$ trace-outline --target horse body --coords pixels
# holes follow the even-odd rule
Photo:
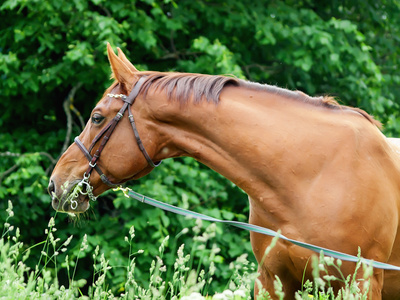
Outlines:
[[[167,75],[152,75],[146,72],[149,82],[133,107],[138,130],[146,148],[154,161],[180,156],[190,156],[210,167],[233,182],[249,195],[250,211],[250,223],[282,232],[286,237],[355,255],[359,246],[363,257],[400,266],[399,210],[400,194],[400,156],[394,140],[389,143],[365,113],[344,107],[332,107],[321,100],[298,93],[227,79],[222,85],[217,101],[198,101],[206,96],[181,91],[178,81],[186,75],[177,75],[174,85],[168,90]],[[287,299],[293,298],[294,292],[301,288],[305,268],[306,278],[312,278],[308,260],[312,252],[280,240],[267,257],[262,261],[266,247],[270,244],[272,238],[252,232],[250,236],[254,253],[259,264],[260,280],[263,286],[274,298],[273,283],[276,274],[281,279]],[[99,162],[112,179],[120,182],[141,177],[152,170],[141,155],[128,126],[118,125]],[[87,162],[76,145],[72,145],[57,164],[51,179],[55,195],[60,195],[60,185],[67,181],[71,182],[70,190],[85,171]],[[371,299],[400,299],[400,273],[374,269],[371,279],[372,287]],[[120,59],[108,51],[116,82],[107,92],[128,93],[139,76],[120,52]],[[101,113],[108,121],[122,105],[104,96],[92,113]],[[87,146],[100,129],[89,122],[80,138]],[[96,195],[107,189],[94,172],[90,179]],[[355,263],[343,263],[342,270],[346,276],[354,271]],[[214,87],[217,83],[199,75],[187,75],[207,81]],[[179,99],[183,94],[187,98],[185,104]],[[126,116],[120,121],[129,124]],[[81,196],[80,204],[88,200]],[[124,156],[124,167],[120,165]]]
[[[282,98],[269,93],[234,87],[226,87],[222,93],[218,105],[206,103],[197,107],[190,106],[190,115],[176,111],[171,103],[167,115],[176,117],[176,129],[181,125],[183,139],[170,136],[171,148],[176,147],[184,151],[181,155],[189,155],[209,166],[241,187],[250,196],[250,223],[275,230],[281,229],[283,235],[299,240],[356,255],[359,246],[363,256],[379,261],[388,261],[398,265],[400,261],[391,261],[392,248],[397,236],[399,211],[398,204],[400,188],[398,179],[400,174],[397,159],[386,139],[377,129],[360,115],[351,111],[332,111],[302,103],[286,103],[295,100]],[[289,298],[301,287],[304,268],[311,253],[286,242],[279,242],[260,267],[261,279],[264,287],[271,292],[275,274],[280,277]],[[256,258],[260,262],[271,238],[251,232],[251,241]],[[374,270],[373,291],[379,299],[383,276],[383,270]],[[354,268],[354,264],[343,264],[343,273],[350,273]],[[157,100],[148,95],[148,102],[154,104]],[[188,128],[194,128],[189,135]],[[172,125],[169,119],[168,128]]]

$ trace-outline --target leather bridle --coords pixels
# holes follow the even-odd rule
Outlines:
[[[88,180],[91,172],[95,169],[104,183],[111,187],[116,187],[121,184],[112,183],[97,164],[100,155],[119,121],[123,116],[126,110],[128,110],[128,116],[138,145],[140,150],[151,167],[156,167],[160,165],[161,161],[155,164],[145,149],[139,135],[131,109],[131,107],[139,93],[142,86],[147,77],[141,77],[137,82],[128,96],[121,94],[117,95],[113,94],[108,94],[109,97],[120,98],[124,103],[121,109],[116,115],[101,131],[93,140],[88,150],[77,136],[74,140],[89,162],[88,168],[84,174],[84,179]],[[93,156],[90,154],[96,144],[102,138],[100,145]]]

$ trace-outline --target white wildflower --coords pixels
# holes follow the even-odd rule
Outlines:
[[[88,246],[87,239],[87,234],[85,234],[83,238],[83,240],[81,246],[80,251],[82,251],[86,250]]]
[[[55,226],[55,222],[53,217],[51,217],[49,221],[48,226],[50,228],[54,226]]]
[[[225,290],[224,289],[223,294],[229,299],[233,298],[233,292],[230,290]]]
[[[183,300],[203,300],[205,299],[201,294],[197,292],[194,292],[192,293],[188,296],[184,296],[180,299]]]
[[[8,200],[8,208],[6,209],[6,213],[7,212],[9,217],[13,217],[14,216],[13,207],[11,200]]]
[[[131,226],[129,230],[129,234],[131,239],[133,239],[135,235],[135,231],[134,226]]]
[[[63,246],[67,247],[70,243],[73,237],[73,235],[72,235],[64,242]]]
[[[246,298],[246,292],[244,290],[240,289],[237,290],[233,292],[234,296],[243,297],[241,298]]]
[[[212,300],[227,300],[228,298],[223,294],[218,293],[216,294],[212,297]]]

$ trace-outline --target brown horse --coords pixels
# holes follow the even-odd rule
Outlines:
[[[52,174],[49,187],[55,210],[77,213],[83,212],[89,207],[89,199],[106,191],[111,184],[139,178],[152,171],[154,163],[170,157],[191,156],[232,181],[249,195],[250,211],[250,223],[275,230],[290,238],[355,255],[360,247],[363,257],[400,266],[399,214],[400,192],[400,149],[381,133],[372,117],[362,110],[339,105],[333,99],[326,97],[310,97],[302,93],[221,76],[177,73],[139,72],[127,59],[120,49],[118,57],[108,44],[108,55],[115,81],[107,90],[92,112],[90,119],[80,136],[61,157]],[[259,267],[259,280],[274,299],[273,283],[276,274],[281,279],[287,299],[291,299],[301,285],[305,268],[307,277],[311,277],[310,267],[305,267],[312,252],[280,240]],[[400,299],[400,272],[373,269],[370,299]],[[272,238],[252,232],[250,236],[255,258],[260,262]],[[355,264],[349,262],[342,265],[342,271],[346,276],[354,271]],[[71,194],[78,184],[83,186],[79,193]],[[88,158],[93,166],[88,168]]]

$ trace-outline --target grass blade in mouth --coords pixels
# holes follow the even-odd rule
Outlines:
[[[70,204],[72,210],[74,210],[78,207],[78,203],[77,200],[80,195],[88,196],[89,200],[96,201],[97,197],[94,196],[93,191],[93,187],[90,185],[89,180],[89,176],[84,176],[84,178],[74,186],[71,190],[71,191],[68,196],[67,193],[67,188],[69,184],[69,182],[68,181],[64,183],[61,187],[61,188],[63,192],[61,198],[61,199],[65,198],[64,199],[62,207],[65,211],[64,207],[66,204]],[[61,202],[61,201],[53,191],[52,193],[52,200],[56,199]]]

